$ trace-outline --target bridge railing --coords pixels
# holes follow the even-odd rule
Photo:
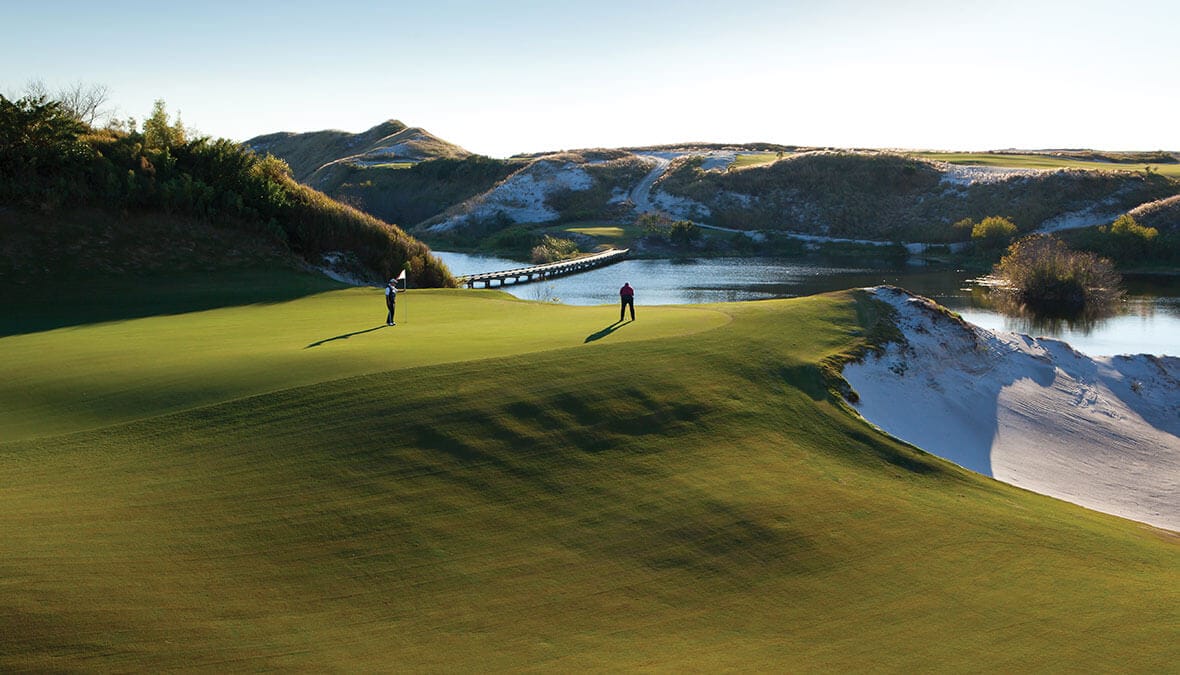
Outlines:
[[[577,258],[527,267],[468,275],[463,275],[457,278],[458,282],[472,289],[477,282],[482,282],[489,288],[492,281],[499,280],[502,286],[507,279],[513,279],[517,284],[532,281],[534,277],[548,278],[552,276],[571,273],[609,263],[624,257],[629,253],[629,249],[612,249]]]

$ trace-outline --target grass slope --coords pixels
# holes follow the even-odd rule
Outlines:
[[[858,348],[876,308],[849,294],[725,306],[640,309],[639,320],[607,333],[614,307],[565,307],[513,301],[496,292],[434,291],[407,295],[408,318],[393,329],[372,330],[381,306],[373,292],[357,288],[251,308],[237,307],[6,337],[0,453],[0,669],[545,669],[1168,670],[1179,659],[1180,545],[1175,536],[1011,488],[962,471],[874,433],[829,398],[821,372],[826,358]],[[55,391],[33,421],[6,412],[22,392]],[[76,390],[105,386],[106,409]]]

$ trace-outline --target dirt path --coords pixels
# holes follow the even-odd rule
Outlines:
[[[651,202],[651,194],[654,184],[666,171],[671,163],[669,159],[653,155],[640,155],[654,161],[657,165],[631,190],[630,199],[638,213],[645,213],[658,210]]]

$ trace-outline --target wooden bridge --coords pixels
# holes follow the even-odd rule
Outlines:
[[[626,257],[630,249],[610,249],[601,252],[568,260],[522,268],[460,276],[457,281],[468,288],[476,288],[476,284],[482,282],[485,288],[491,288],[494,280],[501,286],[511,280],[513,285],[575,273],[611,264]]]

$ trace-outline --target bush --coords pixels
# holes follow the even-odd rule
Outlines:
[[[56,103],[30,97],[13,102],[0,95],[0,204],[47,212],[62,208],[99,207],[119,213],[160,213],[181,218],[198,218],[255,234],[260,233],[314,263],[329,251],[349,251],[364,263],[376,278],[386,278],[408,268],[417,287],[453,285],[451,275],[423,244],[396,228],[295,182],[285,161],[259,156],[229,140],[185,139],[179,121],[169,127],[162,103],[157,101],[153,124],[146,124],[155,136],[115,130],[92,131]]]
[[[539,264],[547,263],[577,257],[580,253],[576,243],[572,240],[553,237],[549,235],[545,235],[537,246],[533,248],[531,256],[532,262]]]
[[[523,255],[530,254],[539,243],[539,235],[526,225],[514,225],[493,233],[481,242],[481,249],[509,253],[515,255]]]
[[[988,217],[973,225],[971,233],[972,240],[976,242],[976,245],[984,249],[991,250],[1002,248],[1008,244],[1017,231],[1016,225],[1006,218],[996,216]]]
[[[1022,306],[1038,314],[1053,315],[1066,315],[1089,311],[1100,311],[1122,296],[1121,279],[1110,261],[1088,252],[1079,252],[1069,249],[1062,241],[1047,235],[1035,235],[1020,240],[1010,246],[1006,254],[994,268],[993,273],[1003,283],[1002,290],[1007,292]]]
[[[1078,247],[1112,259],[1122,266],[1139,267],[1174,263],[1180,261],[1180,233],[1160,230],[1142,225],[1131,214],[1123,214],[1110,225],[1091,228],[1068,234],[1069,240]]]
[[[1133,217],[1128,214],[1123,214],[1113,222],[1109,228],[1103,227],[1098,228],[1100,232],[1109,236],[1111,254],[1122,259],[1130,259],[1150,256],[1152,252],[1152,247],[1159,234],[1156,228],[1140,226]]]

